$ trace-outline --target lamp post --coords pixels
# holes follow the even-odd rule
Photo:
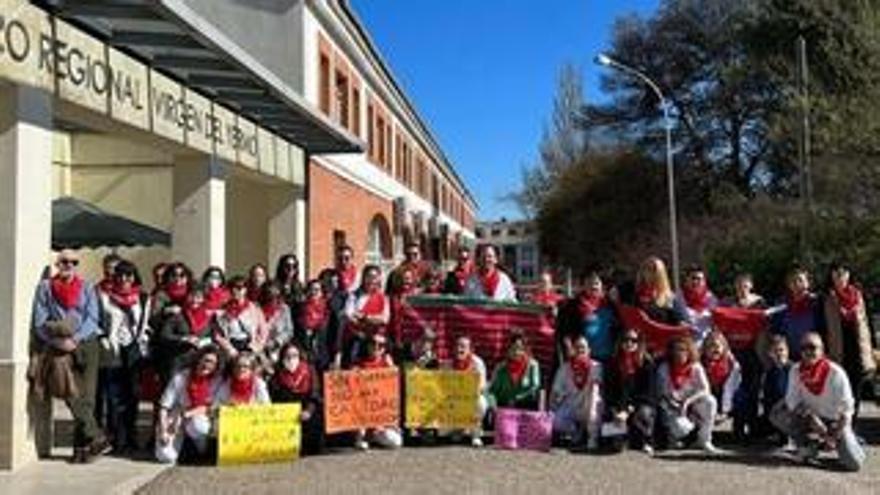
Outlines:
[[[674,181],[674,169],[672,145],[672,123],[669,113],[669,104],[658,85],[645,74],[634,68],[621,63],[605,54],[598,54],[595,59],[596,63],[600,65],[613,68],[636,77],[650,87],[658,98],[663,111],[663,116],[665,124],[666,140],[666,156],[668,203],[672,262],[673,282],[675,290],[679,289],[680,271],[675,190]]]

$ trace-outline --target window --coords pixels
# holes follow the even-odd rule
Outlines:
[[[337,104],[337,117],[338,121],[342,127],[349,128],[349,114],[350,110],[349,101],[349,90],[348,77],[341,71],[336,71],[335,92],[335,97]]]
[[[512,269],[517,266],[517,250],[515,245],[504,245],[502,249],[502,263],[507,267]]]
[[[501,230],[499,229],[492,229],[491,232],[491,236],[493,237],[497,237],[501,235]]]
[[[516,236],[518,235],[518,231],[515,229],[511,229],[513,228],[507,230],[509,231],[507,232],[508,236]]]
[[[384,165],[386,156],[386,149],[385,145],[386,141],[385,130],[385,121],[383,117],[380,113],[376,120],[377,120],[377,130],[376,137],[377,141],[376,154],[376,159],[379,164]]]
[[[479,228],[477,228],[475,232],[475,234],[478,239],[482,239],[484,237],[484,233],[483,229]]]
[[[319,106],[322,112],[328,115],[330,114],[330,103],[331,99],[330,90],[330,59],[328,55],[322,52],[320,56],[319,79]]]
[[[367,132],[368,158],[371,160],[375,160],[376,152],[374,137],[375,137],[374,120],[374,115],[375,113],[373,104],[370,102],[367,109]]]
[[[361,112],[360,108],[361,104],[361,93],[359,88],[356,84],[352,89],[351,111],[352,115],[352,125],[351,130],[356,136],[360,137],[361,127]]]
[[[393,155],[392,128],[392,123],[390,115],[386,123],[385,136],[385,149],[386,153],[384,161],[384,167],[389,175],[392,173],[393,167],[392,157]]]

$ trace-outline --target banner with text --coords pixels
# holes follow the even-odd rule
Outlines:
[[[480,379],[478,374],[473,372],[448,370],[426,370],[413,368],[406,371],[405,401],[405,423],[407,427],[414,428],[419,427],[436,428],[471,429],[478,427],[481,418],[478,417],[477,404],[479,396]]]
[[[398,368],[390,368],[341,371],[329,371],[324,374],[324,395],[325,429],[327,434],[363,429],[398,425],[400,417],[400,386]]]
[[[267,404],[243,406],[224,406],[219,409],[218,466],[257,463],[285,462],[299,458],[301,438],[300,416],[301,406],[297,403],[290,404]]]

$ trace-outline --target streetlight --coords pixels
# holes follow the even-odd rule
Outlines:
[[[595,62],[600,65],[613,68],[634,76],[642,81],[650,87],[658,98],[663,111],[663,117],[665,122],[666,140],[666,158],[669,218],[672,258],[673,282],[674,288],[678,291],[680,274],[676,206],[676,202],[674,182],[674,168],[672,146],[672,122],[669,115],[669,105],[658,85],[645,74],[610,57],[604,53],[600,53],[595,58]]]

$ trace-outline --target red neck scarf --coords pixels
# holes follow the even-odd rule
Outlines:
[[[389,367],[389,364],[385,355],[380,356],[376,356],[370,355],[361,360],[358,364],[358,368],[369,369],[373,369]]]
[[[574,357],[570,360],[570,365],[572,373],[572,377],[575,385],[578,389],[583,389],[590,381],[590,376],[592,365],[592,360],[587,356],[583,356],[579,355]]]
[[[140,301],[140,286],[132,283],[128,289],[124,289],[120,284],[114,284],[111,291],[107,293],[112,302],[121,308],[127,309],[132,307]]]
[[[258,302],[260,297],[261,293],[262,286],[256,285],[249,281],[247,285],[247,298],[253,302]]]
[[[230,396],[230,401],[234,404],[247,404],[251,402],[256,386],[256,377],[252,372],[251,376],[245,379],[240,379],[234,376],[230,378],[229,384]]]
[[[310,368],[306,362],[300,361],[296,369],[292,372],[284,368],[278,372],[277,377],[280,384],[286,389],[294,393],[304,395],[311,393],[312,389],[312,376]]]
[[[619,373],[623,379],[628,379],[633,376],[634,376],[641,366],[641,351],[624,351],[620,350],[616,357],[616,365]]]
[[[472,353],[468,353],[465,357],[460,359],[457,355],[454,357],[452,365],[454,370],[461,371],[469,371],[473,368],[473,364]]]
[[[513,384],[517,386],[522,382],[528,367],[530,360],[529,355],[523,355],[518,357],[508,358],[506,364],[509,376]]]
[[[500,273],[497,268],[493,268],[490,272],[481,271],[479,275],[483,293],[485,296],[490,298],[494,297],[495,293],[500,282]]]
[[[238,318],[240,314],[249,308],[252,304],[249,300],[245,299],[243,301],[239,301],[235,299],[230,299],[226,304],[224,309],[227,315],[232,318]]]
[[[605,304],[605,298],[603,294],[595,293],[591,291],[587,292],[585,291],[580,294],[578,298],[578,310],[582,320],[590,316]]]
[[[68,280],[63,279],[60,275],[56,275],[51,280],[51,290],[53,297],[58,304],[66,310],[69,310],[77,306],[80,302],[82,293],[83,281],[78,275],[74,275]]]
[[[457,282],[459,291],[463,291],[466,285],[468,278],[472,275],[474,270],[472,262],[469,261],[462,265],[461,263],[457,264],[453,272]]]
[[[325,298],[322,296],[308,298],[303,307],[303,323],[305,328],[312,330],[319,329],[323,327],[327,317],[327,304]]]
[[[653,305],[656,301],[657,297],[657,291],[655,287],[649,284],[641,283],[637,288],[637,299],[640,306],[644,307]]]
[[[706,358],[702,361],[705,368],[710,385],[713,389],[722,388],[729,377],[733,367],[730,357],[726,355],[723,355],[716,359]]]
[[[831,368],[830,361],[823,357],[811,366],[807,366],[805,362],[801,362],[799,366],[799,377],[805,388],[813,395],[821,395],[824,391]]]
[[[809,292],[805,292],[797,295],[789,292],[788,301],[788,306],[791,312],[797,314],[803,314],[809,312],[811,309],[811,298]]]
[[[115,283],[112,277],[105,277],[99,282],[98,287],[101,292],[108,294],[113,290]]]
[[[280,311],[282,307],[281,301],[273,301],[269,303],[261,306],[264,317],[267,322],[272,320]]]
[[[696,312],[701,313],[705,311],[709,308],[710,300],[710,293],[706,284],[702,284],[696,288],[688,287],[683,288],[683,295],[687,307]]]
[[[376,291],[374,292],[369,292],[365,294],[366,300],[361,309],[361,312],[365,315],[375,316],[383,313],[385,308],[386,301],[385,296],[381,291]]]
[[[212,393],[212,387],[213,375],[203,376],[198,374],[194,371],[191,371],[187,385],[187,392],[190,404],[190,407],[210,406],[213,400]]]
[[[850,323],[856,321],[861,299],[861,292],[857,287],[851,284],[849,284],[842,289],[835,288],[834,291],[838,300],[841,317],[843,320]]]
[[[184,314],[189,325],[191,335],[201,335],[208,323],[209,319],[209,315],[204,304],[197,306],[187,303],[184,309]]]
[[[189,292],[189,287],[187,283],[176,283],[172,282],[165,287],[165,291],[169,298],[172,304],[184,305]]]
[[[533,302],[541,305],[548,306],[552,307],[557,305],[562,298],[562,296],[554,291],[543,291],[536,293],[533,298]]]
[[[352,264],[347,269],[339,267],[337,271],[339,279],[339,289],[346,291],[351,290],[354,286],[355,281],[357,277],[357,270],[356,266]]]
[[[214,311],[222,309],[224,305],[228,302],[231,296],[230,292],[225,286],[219,286],[214,288],[206,288],[204,295],[205,299],[204,304],[208,310]]]
[[[669,374],[672,386],[674,390],[679,390],[689,381],[692,375],[693,364],[691,363],[677,364],[670,361],[669,366]]]

